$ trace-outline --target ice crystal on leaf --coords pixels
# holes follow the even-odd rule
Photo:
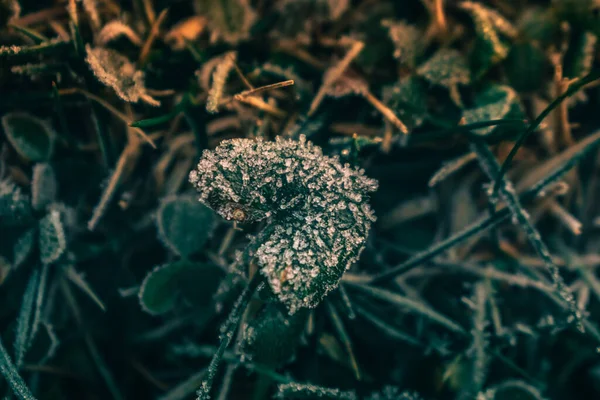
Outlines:
[[[292,314],[302,307],[315,307],[328,292],[336,287],[343,273],[358,258],[375,217],[368,203],[368,193],[376,190],[378,182],[365,176],[364,171],[342,164],[338,158],[323,155],[322,150],[301,136],[299,141],[277,138],[275,142],[257,141],[246,139],[225,140],[213,151],[205,150],[196,170],[190,172],[190,180],[200,193],[200,201],[212,208],[225,219],[243,222],[253,222],[268,219],[269,223],[261,235],[257,236],[251,246],[257,249],[253,255],[272,290]]]

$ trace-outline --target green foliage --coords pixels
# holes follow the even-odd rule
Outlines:
[[[220,399],[322,398],[375,400],[494,399],[572,400],[598,398],[597,372],[599,277],[598,147],[600,143],[598,41],[600,22],[596,0],[393,1],[389,0],[242,0],[30,1],[0,0],[0,339],[11,348],[0,347],[0,399],[136,398],[169,400]]]
[[[35,162],[45,161],[49,160],[53,152],[56,135],[48,123],[30,114],[20,113],[15,113],[7,114],[2,117],[2,124],[6,137],[14,148],[22,157]]]
[[[154,315],[162,314],[172,309],[181,297],[185,300],[191,301],[194,306],[200,306],[208,304],[215,286],[211,289],[210,282],[219,278],[220,274],[209,265],[182,260],[159,266],[150,271],[144,279],[139,291],[139,298],[142,308],[147,312]]]
[[[307,316],[307,312],[298,312],[290,317],[278,304],[272,303],[267,303],[245,328],[241,342],[242,346],[241,350],[250,357],[252,361],[264,365],[277,367],[282,363],[289,361],[294,354],[300,338],[300,334],[304,328]]]
[[[214,226],[214,214],[210,209],[188,196],[178,196],[164,199],[161,203],[157,211],[156,220],[159,237],[162,242],[172,251],[181,257],[186,258],[202,249],[210,236]]]

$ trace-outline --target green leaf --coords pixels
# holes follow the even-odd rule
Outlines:
[[[183,295],[184,299],[196,305],[208,304],[217,286],[217,282],[223,274],[216,272],[215,266],[183,260],[159,266],[150,271],[145,278],[138,293],[140,304],[145,311],[153,315],[162,314],[172,309],[180,295]]]
[[[235,44],[241,40],[249,37],[250,30],[257,18],[256,12],[251,8],[249,0],[221,0],[217,1],[211,0],[195,0],[194,5],[198,14],[206,16],[208,21],[208,25],[211,31],[212,38],[218,38],[231,44]]]
[[[274,303],[268,303],[264,307],[247,325],[243,332],[242,343],[242,352],[249,355],[253,361],[262,364],[275,367],[290,359],[294,354],[307,319],[308,313],[304,310],[293,315],[289,316],[286,311],[281,309],[281,305]]]
[[[53,167],[46,163],[39,163],[34,166],[33,170],[31,186],[31,193],[32,199],[31,201],[33,208],[39,211],[46,208],[56,199],[57,189],[57,182]]]
[[[464,58],[457,50],[449,49],[442,49],[437,52],[417,69],[417,73],[430,83],[445,87],[450,91],[450,95],[455,104],[462,105],[458,89],[458,85],[466,85],[470,83],[471,77],[469,68]]]
[[[392,85],[386,86],[383,91],[383,102],[394,111],[395,114],[407,125],[410,130],[423,124],[428,114],[427,103],[427,92],[422,81],[414,76],[409,76]]]
[[[465,1],[459,5],[470,14],[474,22],[477,35],[475,46],[472,53],[472,61],[475,74],[479,76],[486,72],[489,68],[507,57],[510,49],[510,45],[502,37],[515,38],[517,35],[517,30],[513,27],[511,23],[495,10],[486,7],[479,3],[469,1]]]
[[[504,63],[505,71],[510,84],[514,89],[520,92],[529,92],[536,91],[542,88],[546,78],[549,76],[550,67],[545,53],[536,44],[529,42],[522,42],[514,45]]]
[[[42,263],[49,264],[55,262],[63,255],[66,250],[66,239],[63,224],[61,220],[61,216],[59,210],[51,210],[45,217],[40,220],[39,227],[39,237],[40,259]]]
[[[381,25],[388,29],[389,36],[394,46],[394,58],[398,59],[402,64],[412,68],[416,66],[418,57],[421,55],[425,47],[423,41],[424,33],[416,27],[401,21],[384,20]]]
[[[158,229],[159,239],[171,250],[178,255],[185,258],[196,252],[201,250],[211,234],[214,224],[214,214],[208,207],[189,197],[179,196],[181,197],[170,197],[162,201],[157,212],[157,216],[156,220]]]
[[[18,112],[14,112],[5,115],[2,119],[2,125],[7,138],[16,151],[23,157],[34,162],[46,161],[52,156],[56,135],[50,125],[44,121],[27,113]]]
[[[507,118],[519,118],[523,116],[522,109],[515,91],[511,87],[502,85],[492,85],[477,95],[475,99],[475,103],[476,107],[464,110],[463,115],[463,120],[464,124],[469,124],[483,121]],[[492,126],[488,127],[475,129],[472,132],[480,136],[488,136],[494,132],[502,131],[499,126]],[[510,130],[516,130],[512,126]]]

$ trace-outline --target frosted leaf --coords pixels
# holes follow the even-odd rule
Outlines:
[[[144,82],[144,73],[136,68],[126,57],[111,49],[99,47],[92,47],[88,44],[86,47],[86,61],[97,78],[104,84],[112,88],[120,98],[128,102],[136,103],[141,100],[152,106],[159,106],[160,102],[151,97],[146,90]]]
[[[479,3],[468,1],[460,3],[461,8],[465,10],[472,16],[477,34],[478,38],[473,51],[473,60],[477,68],[477,72],[480,74],[486,71],[492,65],[506,58],[510,49],[509,45],[502,39],[502,35],[514,39],[517,35],[517,31],[508,20],[495,10],[486,7]]]
[[[44,163],[39,163],[34,166],[31,187],[31,202],[34,209],[39,210],[43,210],[55,200],[57,192],[57,182],[54,170],[50,164]]]
[[[289,360],[294,354],[299,341],[301,332],[305,326],[307,313],[299,312],[292,316],[289,316],[280,310],[281,306],[275,303],[268,303],[259,313],[256,317],[251,320],[248,325],[244,327],[241,345],[241,351],[254,362],[262,365],[277,366],[281,363]]]
[[[35,161],[46,161],[52,156],[56,134],[49,123],[28,113],[20,112],[12,112],[4,115],[1,121],[6,137],[17,153],[28,160]]]
[[[162,200],[156,216],[159,239],[171,250],[178,255],[185,258],[202,249],[212,232],[214,225],[214,213],[209,209],[203,205],[198,203],[189,197],[180,196],[178,197],[170,197]]]
[[[310,399],[327,399],[350,400],[358,400],[358,397],[354,391],[345,391],[335,388],[328,388],[310,384],[291,382],[290,383],[280,384],[279,383],[277,392],[274,397],[276,399],[293,399],[297,398]]]
[[[572,55],[566,68],[565,75],[572,78],[582,77],[586,75],[591,71],[594,61],[596,52],[598,37],[594,34],[590,32],[583,32],[576,35],[574,42],[571,46],[570,51]]]
[[[56,210],[52,210],[39,222],[39,237],[40,259],[44,264],[49,264],[55,262],[63,255],[66,250],[66,238],[60,212]]]
[[[471,77],[470,71],[466,61],[462,55],[457,50],[449,49],[442,49],[437,52],[417,69],[417,74],[421,76],[430,83],[448,88],[452,99],[456,104],[461,105],[460,98],[458,94],[458,85],[466,85],[470,83]]]
[[[256,12],[251,8],[249,0],[222,0],[218,1],[210,0],[195,0],[194,5],[198,14],[207,18],[207,22],[208,26],[211,31],[211,40],[214,41],[220,39],[226,42],[233,44],[249,37],[250,29],[256,20],[257,16]]]
[[[399,388],[391,385],[388,385],[383,387],[380,391],[372,393],[366,400],[422,400],[421,396],[415,392],[403,391]]]
[[[359,256],[365,243],[374,215],[367,203],[369,193],[376,190],[378,182],[365,176],[363,170],[341,164],[338,158],[323,155],[322,150],[308,141],[301,135],[299,141],[277,138],[274,143],[247,139],[224,140],[214,151],[205,150],[196,170],[190,172],[190,181],[200,192],[200,200],[226,219],[241,222],[252,222],[270,219],[269,230],[252,244],[257,249],[254,255],[272,290],[292,314],[302,307],[315,307],[328,292],[336,287],[343,273]]]
[[[119,20],[113,20],[105,25],[96,37],[96,42],[100,45],[105,45],[114,40],[122,36],[126,37],[134,44],[140,46],[143,44],[141,39],[137,33],[129,26]]]
[[[234,67],[236,56],[236,52],[229,52],[220,57],[212,75],[212,83],[208,95],[206,110],[213,114],[219,111],[219,103],[222,97],[227,78],[230,72]]]
[[[86,13],[88,17],[90,22],[94,29],[99,29],[101,25],[101,21],[97,6],[97,0],[81,0],[82,2],[83,8]]]
[[[392,85],[386,86],[383,91],[383,102],[397,114],[401,120],[411,128],[418,127],[424,122],[428,112],[427,105],[427,92],[422,81],[412,76],[409,76]]]
[[[419,67],[417,71],[419,75],[423,76],[426,80],[434,84],[449,87],[460,84],[467,85],[470,81],[470,74],[468,66],[464,58],[458,51],[451,49],[442,49],[437,52],[428,60]]]
[[[476,96],[475,103],[477,107],[465,110],[463,113],[463,120],[464,124],[469,124],[479,122],[506,118],[509,116],[516,116],[523,117],[517,93],[511,87],[502,85],[494,85],[489,87],[481,93]],[[487,136],[500,128],[492,126],[473,130],[474,133],[483,136]]]
[[[30,204],[30,200],[28,196],[22,193],[21,189],[14,184],[8,181],[0,181],[0,225],[5,226],[10,226],[14,225],[25,224],[33,220],[32,211]]]
[[[416,27],[401,21],[382,20],[382,25],[388,29],[389,36],[393,43],[395,48],[394,53],[394,58],[398,59],[401,63],[410,67],[416,67],[417,58],[421,55],[424,48],[423,41],[424,34]]]
[[[469,12],[473,17],[477,25],[478,24],[484,24],[484,26],[490,26],[498,32],[508,37],[513,38],[517,37],[518,33],[517,30],[510,21],[500,14],[497,10],[484,6],[483,4],[471,1],[465,1],[460,4],[460,7]]]
[[[311,33],[321,24],[339,19],[348,8],[350,4],[350,0],[279,0],[274,3],[278,12],[277,27],[277,32],[278,36],[295,36],[300,40],[304,42],[308,41]]]

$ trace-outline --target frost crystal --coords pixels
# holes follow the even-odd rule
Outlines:
[[[247,139],[224,140],[214,151],[205,150],[196,170],[190,172],[190,182],[200,191],[200,201],[212,208],[225,219],[243,222],[252,222],[267,219],[271,222],[254,245],[257,249],[254,255],[272,290],[292,313],[303,307],[315,307],[328,292],[336,287],[343,273],[360,256],[371,224],[376,219],[367,202],[369,193],[377,190],[377,182],[363,175],[365,171],[341,164],[338,158],[323,155],[322,150],[301,136],[299,141],[277,138],[274,143]]]

